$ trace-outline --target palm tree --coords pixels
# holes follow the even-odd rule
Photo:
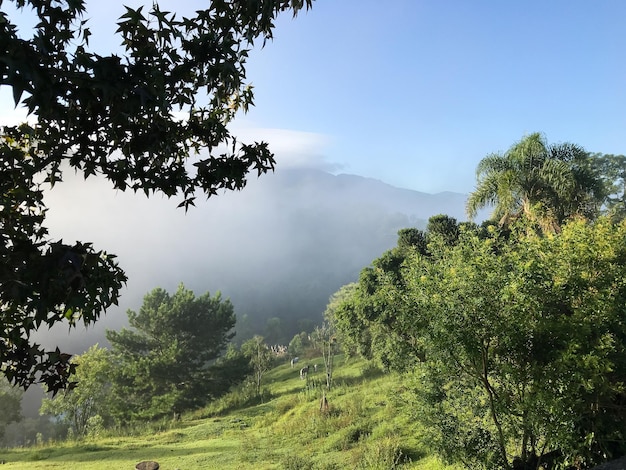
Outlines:
[[[470,194],[467,204],[467,212],[470,218],[474,217],[479,209],[489,205],[494,207],[493,217],[499,220],[501,224],[508,224],[513,220],[523,217],[539,223],[542,227],[556,230],[565,219],[577,215],[589,218],[594,217],[599,209],[602,193],[602,185],[597,175],[592,169],[589,156],[581,147],[568,143],[549,146],[541,134],[535,132],[525,137],[503,154],[491,154],[481,160],[477,168],[477,183],[475,191]]]

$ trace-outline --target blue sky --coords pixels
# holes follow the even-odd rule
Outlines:
[[[268,140],[276,153],[279,167],[302,164],[380,179],[393,185],[428,192],[450,191],[469,192],[474,188],[476,163],[489,152],[503,151],[525,134],[540,130],[550,142],[575,142],[590,151],[626,154],[626,63],[623,52],[626,48],[626,2],[619,0],[579,1],[575,0],[523,1],[315,0],[313,9],[293,19],[287,14],[277,20],[274,40],[252,54],[248,65],[248,79],[255,87],[256,107],[233,124],[242,137]],[[122,3],[137,5],[133,0],[100,2],[93,0],[88,5],[94,44],[103,52],[116,47],[120,41],[112,35],[117,17],[123,13]],[[9,92],[0,96],[1,119],[13,111]],[[163,9],[173,9],[182,2],[162,1]],[[190,0],[183,4],[188,11],[204,2]]]
[[[285,17],[278,22],[275,41],[253,57],[248,73],[256,88],[257,106],[247,118],[266,127],[313,132],[328,138],[319,152],[329,161],[343,166],[342,171],[375,177],[399,186],[430,192],[449,190],[467,192],[473,190],[475,165],[487,153],[505,150],[526,133],[542,131],[550,142],[573,141],[594,152],[626,153],[626,62],[623,55],[626,48],[626,2],[616,1],[498,1],[318,0],[311,11],[293,21]]]

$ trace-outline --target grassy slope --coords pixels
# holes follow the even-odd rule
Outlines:
[[[323,378],[323,372],[311,373],[312,386],[307,390],[305,381],[299,380],[298,371],[287,365],[278,366],[267,374],[265,381],[272,398],[263,404],[230,411],[218,417],[202,417],[211,414],[211,407],[175,423],[175,428],[126,437],[102,437],[80,442],[48,444],[37,448],[0,451],[0,458],[7,461],[3,469],[132,469],[135,463],[144,460],[157,460],[163,470],[196,468],[211,469],[294,469],[395,468],[404,461],[402,468],[426,470],[442,470],[446,468],[435,459],[427,456],[419,441],[419,427],[411,421],[400,396],[401,383],[399,377],[366,370],[365,362],[354,360],[345,363],[340,357],[336,365],[334,389],[326,395],[331,409],[326,413],[320,412],[321,388],[313,386]]]

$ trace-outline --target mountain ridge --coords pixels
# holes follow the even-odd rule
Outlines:
[[[320,321],[329,297],[344,284],[355,281],[360,271],[386,250],[395,247],[398,229],[409,227],[424,228],[429,217],[444,213],[463,221],[466,195],[449,191],[433,194],[395,187],[377,179],[347,174],[334,175],[318,169],[298,168],[279,168],[275,172],[250,180],[245,190],[221,194],[185,212],[171,208],[171,202],[157,198],[145,199],[138,195],[112,192],[105,182],[68,177],[50,193],[48,221],[52,237],[68,240],[76,237],[116,255],[129,277],[128,287],[123,295],[118,309],[113,309],[92,328],[62,341],[76,353],[97,342],[104,344],[103,328],[117,329],[126,324],[125,309],[138,309],[145,294],[157,286],[172,292],[181,281],[198,294],[220,291],[232,300],[239,318],[247,317],[256,331],[262,331],[268,318],[283,318],[282,330],[271,334],[276,341],[286,341],[303,326]],[[43,342],[55,347],[58,336],[56,329],[51,335],[43,335]]]

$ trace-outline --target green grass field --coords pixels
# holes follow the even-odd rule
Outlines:
[[[382,374],[359,360],[346,361],[340,356],[336,361],[333,389],[327,393],[329,408],[326,412],[320,411],[322,368],[310,375],[309,385],[299,378],[298,371],[285,364],[270,371],[264,380],[267,398],[264,403],[240,408],[236,406],[236,392],[176,422],[147,425],[145,429],[135,429],[126,436],[102,436],[74,442],[48,443],[34,448],[1,450],[0,459],[7,462],[1,469],[79,469],[84,470],[133,469],[136,463],[145,460],[158,461],[162,470],[185,469],[381,469],[408,468],[426,470],[450,469],[428,454],[421,443],[419,426],[412,420],[401,397],[402,384],[399,376]]]

